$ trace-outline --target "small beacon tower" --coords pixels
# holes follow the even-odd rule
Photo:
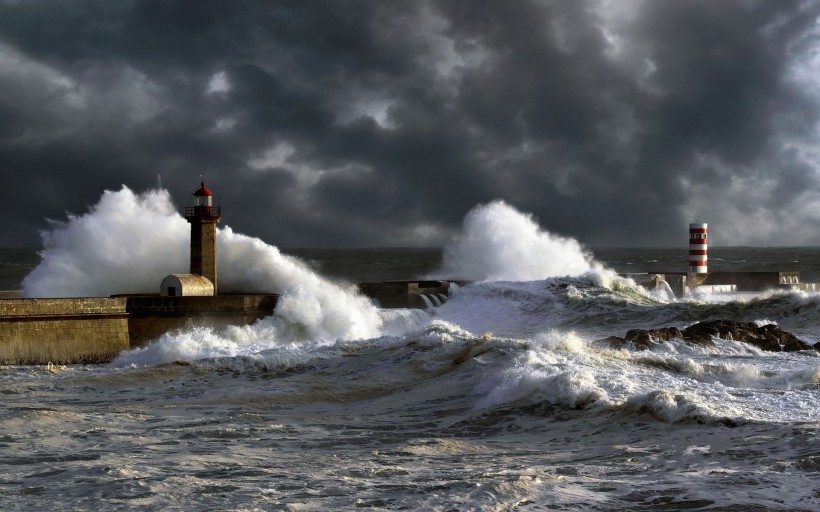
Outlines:
[[[213,282],[213,294],[217,295],[217,259],[216,236],[216,225],[221,219],[221,207],[212,205],[213,193],[205,186],[204,179],[200,188],[193,193],[195,198],[194,205],[185,207],[185,218],[191,225],[190,260],[190,273],[200,275]]]
[[[708,249],[707,238],[707,223],[691,223],[689,226],[689,273],[708,273],[707,258]]]

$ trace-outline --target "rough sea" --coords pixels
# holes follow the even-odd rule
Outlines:
[[[0,510],[500,510],[818,511],[820,502],[820,354],[811,348],[791,353],[765,352],[738,342],[717,340],[715,347],[694,347],[681,340],[660,342],[648,351],[601,349],[591,341],[637,328],[681,327],[713,318],[776,324],[810,344],[820,341],[820,295],[791,291],[691,295],[678,299],[642,289],[616,273],[686,269],[685,228],[681,249],[585,249],[573,240],[548,233],[532,218],[501,202],[477,207],[466,217],[461,237],[443,249],[283,250],[224,228],[220,232],[220,286],[281,292],[277,315],[252,325],[218,331],[198,328],[167,334],[143,348],[122,353],[110,366],[0,366]],[[105,194],[97,206],[44,232],[40,257],[28,250],[0,250],[0,278],[6,288],[22,288],[28,296],[63,296],[156,290],[163,275],[187,266],[187,226],[163,190],[139,195],[125,189]],[[384,310],[355,293],[352,283],[425,276],[471,281],[426,310]],[[820,248],[714,248],[710,248],[710,270],[800,270],[803,281],[820,281]],[[122,231],[142,239],[121,252]]]

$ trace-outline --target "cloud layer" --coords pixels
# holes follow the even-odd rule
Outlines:
[[[591,245],[682,245],[688,221],[708,220],[714,245],[820,245],[820,153],[816,148],[820,107],[820,4],[813,2],[627,0],[498,2],[260,1],[21,2],[0,0],[0,157],[6,194],[0,245],[35,245],[46,218],[63,218],[65,210],[82,214],[104,189],[147,189],[161,182],[181,208],[204,174],[232,228],[284,247],[321,246],[439,245],[449,240],[473,205],[498,199],[534,215],[543,227]]]

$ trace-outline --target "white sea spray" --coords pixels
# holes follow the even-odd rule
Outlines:
[[[118,191],[104,191],[98,203],[82,215],[68,214],[66,221],[51,221],[51,228],[40,233],[43,245],[40,263],[23,280],[23,292],[26,297],[61,297],[106,296],[118,293],[142,293],[158,291],[160,280],[169,273],[187,273],[190,229],[184,218],[178,214],[166,190],[151,190],[138,195],[124,187]]]
[[[442,268],[435,274],[445,278],[478,281],[531,281],[557,276],[578,276],[596,267],[591,257],[576,240],[556,235],[542,229],[532,217],[517,210],[503,201],[494,201],[476,207],[467,214],[461,233],[453,243],[444,249]]]
[[[66,222],[53,223],[52,229],[42,233],[43,244],[42,261],[23,281],[25,296],[36,297],[104,296],[119,293],[156,293],[162,278],[167,274],[188,272],[189,225],[173,205],[167,190],[153,190],[138,195],[124,187],[117,192],[105,191],[99,202],[83,215],[69,215]],[[353,289],[330,281],[316,274],[298,259],[282,254],[279,249],[252,237],[236,233],[228,226],[217,231],[219,259],[220,289],[229,291],[280,293],[276,311],[279,322],[279,337],[290,339],[348,339],[379,336],[381,319],[376,307]]]

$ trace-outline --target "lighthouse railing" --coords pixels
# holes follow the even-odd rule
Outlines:
[[[203,205],[199,206],[185,206],[185,218],[195,218],[199,217],[204,218],[216,218],[221,216],[221,206],[210,206]]]

